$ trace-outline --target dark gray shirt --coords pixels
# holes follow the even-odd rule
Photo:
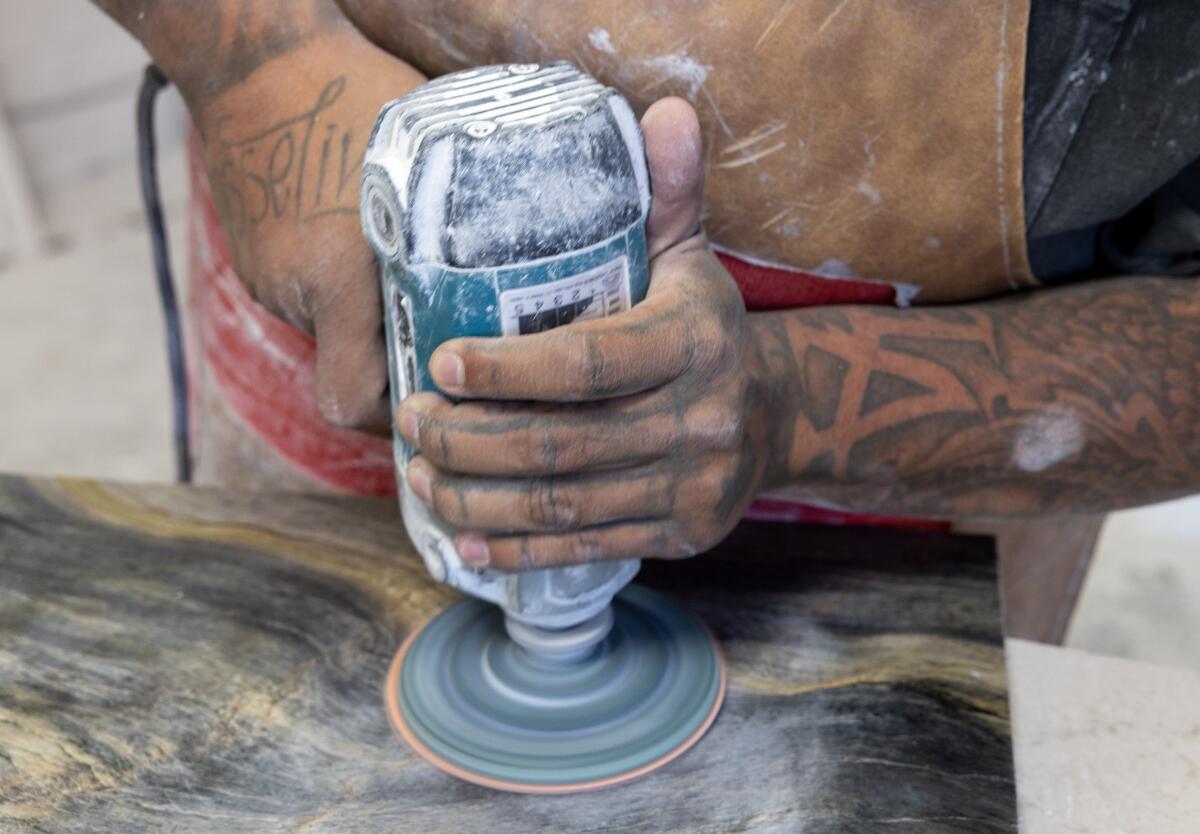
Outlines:
[[[1024,132],[1025,136],[1024,186],[1029,250],[1035,274],[1048,283],[1121,274],[1200,275],[1200,4],[1195,0],[1033,0],[1027,48]]]

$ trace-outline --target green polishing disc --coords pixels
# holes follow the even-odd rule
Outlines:
[[[614,626],[590,657],[570,664],[542,659],[513,642],[505,632],[503,612],[497,606],[468,597],[453,605],[404,641],[388,676],[386,698],[393,727],[416,752],[449,774],[494,788],[533,793],[562,793],[599,788],[633,779],[670,761],[695,744],[715,719],[724,695],[725,669],[715,641],[697,618],[664,597],[639,586],[627,586],[613,601]]]

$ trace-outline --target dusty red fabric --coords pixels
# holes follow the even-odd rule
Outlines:
[[[744,517],[749,520],[778,522],[823,524],[833,526],[881,526],[929,531],[948,531],[952,525],[945,521],[914,518],[893,517],[871,514],[853,513],[780,499],[760,498],[752,503]]]
[[[729,252],[717,251],[715,255],[731,274],[738,285],[748,309],[760,311],[835,304],[895,304],[897,296],[896,289],[888,283],[823,277],[814,274],[751,262]]]

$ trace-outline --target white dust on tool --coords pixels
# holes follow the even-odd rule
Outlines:
[[[449,230],[456,263],[476,262],[491,250],[518,250],[532,230],[539,230],[540,240],[554,242],[560,251],[570,251],[592,242],[597,230],[613,227],[614,206],[636,206],[637,195],[630,192],[630,181],[618,170],[604,170],[608,166],[580,164],[580,153],[587,153],[587,145],[577,136],[565,143],[560,132],[543,130],[513,130],[505,135],[505,154],[488,155],[488,181],[494,191],[471,214],[471,222],[454,224]],[[580,131],[583,136],[598,135],[599,127]],[[603,120],[600,110],[585,118],[589,120]],[[463,182],[455,182],[455,189],[464,188]]]

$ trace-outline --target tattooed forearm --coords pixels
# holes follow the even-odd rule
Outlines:
[[[809,497],[864,511],[950,515],[1020,515],[1059,511],[1097,511],[1164,499],[1200,489],[1200,282],[1162,279],[1120,279],[952,309],[822,308],[754,316],[759,349],[775,383],[775,413],[788,430],[781,433],[770,479],[775,486],[788,485]]]
[[[96,4],[140,40],[173,82],[177,84],[194,106],[233,87],[266,62],[298,50],[318,36],[352,27],[333,0],[218,0],[201,3],[178,0],[95,0]]]

